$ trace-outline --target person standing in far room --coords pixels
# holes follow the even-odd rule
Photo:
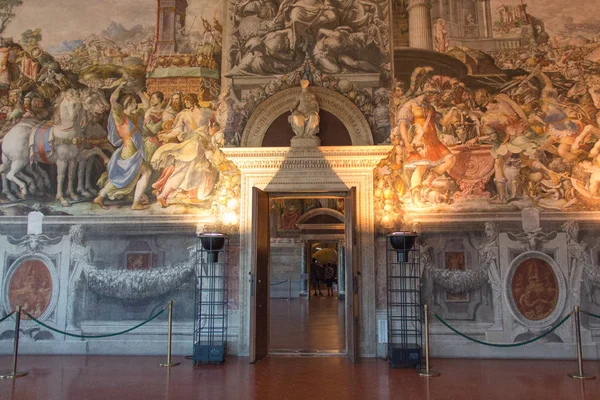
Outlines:
[[[334,263],[330,265],[332,266],[334,272],[334,276],[332,280],[333,282],[336,286],[336,290],[338,293],[339,295],[339,284],[338,269],[338,265]],[[333,291],[333,288],[332,289]]]
[[[311,264],[310,272],[312,284],[314,292],[313,296],[322,296],[321,285],[322,276],[323,272],[323,267],[317,259],[313,257]]]

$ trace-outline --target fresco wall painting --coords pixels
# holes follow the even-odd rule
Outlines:
[[[235,172],[218,151],[219,146],[237,144],[247,113],[264,99],[298,81],[304,72],[316,85],[329,87],[354,100],[368,117],[376,143],[389,142],[398,146],[378,174],[377,188],[390,190],[399,200],[386,208],[420,211],[514,211],[529,205],[549,210],[572,211],[595,209],[598,195],[595,169],[598,99],[597,35],[591,26],[566,21],[549,33],[542,18],[533,15],[527,4],[507,5],[484,2],[483,9],[468,1],[434,1],[428,24],[435,34],[424,56],[433,62],[406,72],[402,63],[395,62],[395,75],[410,74],[411,80],[393,82],[387,48],[403,51],[390,41],[387,2],[359,2],[318,12],[321,3],[300,1],[289,3],[240,2],[230,9],[231,43],[226,52],[221,49],[223,30],[218,9],[211,15],[190,15],[186,0],[153,4],[158,25],[136,25],[131,29],[112,21],[101,33],[44,48],[45,31],[33,28],[23,31],[20,39],[3,35],[2,57],[3,79],[3,194],[9,202],[25,196],[47,203],[54,194],[64,212],[78,214],[97,213],[114,203],[119,211],[127,204],[146,213],[201,212],[208,215],[211,207],[228,207],[212,200],[224,184],[221,174],[235,181]],[[435,58],[443,55],[468,65],[468,74],[463,80],[435,73],[441,70]],[[265,84],[236,99],[236,79],[249,76],[266,78]],[[232,91],[220,92],[221,55],[231,67],[224,72]],[[133,147],[120,145],[124,132],[134,128],[140,122],[139,135],[132,131]],[[393,3],[394,14],[410,15],[411,3]],[[378,83],[363,88],[356,77],[376,74]],[[109,123],[122,109],[132,127]],[[65,116],[70,107],[82,129],[65,132],[74,121]],[[203,155],[193,159],[179,154],[197,149],[200,142]],[[506,48],[501,42],[508,37],[519,39],[517,47]],[[564,35],[570,23],[579,29],[571,41]],[[467,39],[492,41],[492,49],[477,42],[460,42]],[[115,153],[123,165],[109,162]],[[31,144],[17,138],[30,135]],[[398,221],[393,214],[385,221]]]
[[[34,210],[85,225],[99,215],[109,222],[92,227],[86,247],[76,232],[70,236],[89,264],[103,264],[120,283],[111,288],[103,284],[101,268],[89,269],[70,289],[69,296],[82,295],[100,305],[105,300],[149,306],[171,290],[190,291],[183,283],[190,266],[179,264],[191,242],[172,239],[199,222],[199,231],[224,230],[233,236],[232,253],[237,256],[246,249],[237,248],[242,176],[221,149],[242,146],[245,128],[255,111],[278,93],[304,85],[306,90],[331,91],[352,102],[368,123],[369,144],[394,146],[373,172],[373,207],[376,235],[402,229],[423,232],[422,248],[434,248],[439,231],[457,223],[467,252],[451,249],[430,263],[440,296],[434,296],[463,321],[472,321],[482,333],[510,343],[519,329],[539,329],[526,323],[512,329],[506,323],[501,272],[516,256],[555,243],[553,259],[567,258],[576,265],[569,279],[581,273],[587,293],[593,292],[596,263],[575,250],[580,232],[556,233],[547,221],[585,221],[582,248],[589,246],[600,201],[600,23],[593,18],[600,9],[594,2],[527,2],[520,0],[401,0],[397,1],[295,0],[245,0],[228,3],[199,0],[146,0],[90,2],[74,23],[60,13],[67,1],[0,0],[7,14],[0,14],[0,103],[1,173],[0,218],[21,217]],[[560,275],[527,259],[517,269],[511,286],[518,312],[535,323],[552,314],[553,290],[560,290]],[[298,200],[275,200],[271,209],[272,230],[279,236],[296,237],[299,233],[298,218],[317,204]],[[159,295],[151,296],[149,286],[137,293],[124,296],[129,281],[158,276],[174,278]],[[128,252],[129,245],[143,237],[180,243],[178,255],[158,248]],[[91,247],[107,253],[113,245],[124,258],[117,263],[92,254]],[[236,290],[230,291],[236,311],[247,300],[236,297],[241,280],[233,279]],[[579,301],[580,286],[567,286],[574,305]],[[129,226],[118,240],[111,237],[117,223]],[[537,214],[536,230],[519,222]],[[343,212],[343,203],[319,205]],[[44,276],[37,274],[40,294],[45,292]],[[22,288],[13,275],[13,299]],[[231,274],[243,270],[234,256]],[[293,138],[292,125],[282,124],[285,134]],[[0,227],[2,237],[14,234],[8,226]],[[186,227],[179,232],[171,228],[174,221]],[[69,322],[77,326],[77,313],[73,310]],[[56,229],[63,238],[69,235],[62,227]],[[489,217],[485,233],[481,215]],[[559,332],[561,340],[569,340],[569,333]],[[375,256],[378,274],[383,263]],[[542,280],[544,293],[536,286]]]
[[[575,212],[598,209],[598,196],[593,166],[597,155],[598,102],[598,25],[591,22],[578,24],[569,19],[560,22],[539,6],[484,1],[480,7],[469,1],[432,1],[431,21],[421,21],[433,28],[433,39],[424,50],[422,65],[407,71],[404,60],[398,58],[405,50],[394,43],[396,84],[391,94],[391,142],[396,146],[395,155],[384,161],[376,172],[376,189],[389,200],[377,197],[386,209],[380,219],[387,229],[396,228],[401,217],[424,213],[448,212],[465,213],[486,211],[513,212],[530,206],[549,211]],[[460,79],[454,74],[445,75],[435,52],[456,58],[468,67],[468,75]],[[395,14],[409,15],[420,1],[395,2]],[[533,9],[556,22],[551,31],[542,17],[531,14]]]
[[[220,66],[222,33],[220,4],[203,7],[197,3],[188,8],[187,1],[164,1],[147,4],[133,4],[120,11],[130,17],[138,6],[148,7],[149,11],[139,24],[116,22],[121,16],[105,13],[101,18],[106,24],[103,30],[84,36],[74,28],[68,32],[77,36],[45,48],[44,43],[56,43],[59,33],[27,28],[20,38],[2,35],[2,142],[2,190],[6,201],[23,203],[24,211],[35,202],[49,203],[51,208],[73,215],[101,213],[110,207],[121,212],[128,206],[134,211],[150,210],[144,213],[202,213],[207,217],[216,207],[222,214],[228,211],[226,202],[215,199],[217,193],[230,191],[235,175],[217,149],[223,145],[222,130],[215,111],[220,92]],[[14,19],[18,18],[21,9],[38,5],[14,2]],[[50,200],[55,191],[57,204]],[[189,16],[189,8],[196,10]]]

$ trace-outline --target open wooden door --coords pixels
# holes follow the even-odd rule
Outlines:
[[[270,242],[269,227],[269,199],[267,193],[253,186],[252,207],[252,261],[250,275],[250,292],[251,296],[250,303],[251,307],[250,330],[250,343],[249,354],[251,363],[259,361],[268,354],[269,336],[268,324],[269,312],[269,264],[270,260],[269,253]]]
[[[346,286],[346,339],[347,355],[353,363],[358,363],[360,355],[359,342],[359,314],[360,310],[359,293],[358,285],[360,272],[358,266],[356,220],[356,188],[352,187],[346,196],[344,205],[345,215],[345,252]]]

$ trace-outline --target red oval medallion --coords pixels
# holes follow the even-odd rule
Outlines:
[[[541,320],[549,316],[555,310],[558,300],[558,284],[556,276],[551,266],[544,260],[537,258],[529,258],[518,265],[513,276],[511,284],[514,303],[519,311],[525,318],[535,321]]]
[[[49,306],[52,296],[52,277],[49,269],[43,261],[35,259],[22,261],[10,278],[8,294],[11,309],[16,311],[16,307],[20,305],[33,316],[37,318],[43,314]],[[22,319],[28,319],[23,313]]]

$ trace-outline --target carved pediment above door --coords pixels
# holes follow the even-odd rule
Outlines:
[[[339,119],[347,130],[353,146],[374,145],[373,137],[369,123],[360,110],[354,103],[342,95],[332,90],[320,87],[311,87],[310,92],[316,96],[321,109],[330,113]],[[257,106],[245,126],[241,142],[241,147],[261,147],[267,130],[277,118],[284,114],[288,114],[298,101],[301,90],[298,86],[276,93]]]

